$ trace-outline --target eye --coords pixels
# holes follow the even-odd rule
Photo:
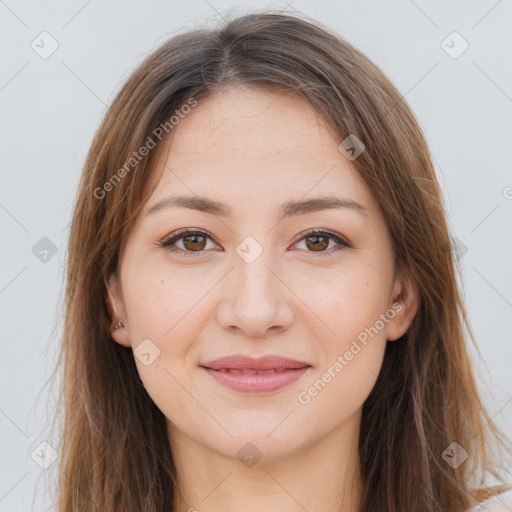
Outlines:
[[[160,243],[161,248],[166,248],[172,252],[179,253],[188,256],[196,256],[196,253],[202,253],[206,246],[206,240],[211,238],[209,234],[200,230],[193,230],[188,228],[172,234],[170,238]],[[184,249],[177,246],[177,242],[183,242]]]
[[[344,247],[349,248],[353,248],[353,245],[348,242],[339,235],[337,233],[326,230],[311,229],[303,232],[299,235],[299,242],[304,240],[307,248],[312,250],[307,252],[316,252],[318,256],[324,256],[341,249]],[[329,250],[325,250],[329,247],[331,241],[333,241],[337,244]]]
[[[201,230],[189,229],[188,228],[172,234],[169,238],[159,243],[160,247],[168,249],[169,251],[182,254],[186,256],[195,256],[204,253],[207,245],[207,241],[213,239],[209,234]],[[326,230],[311,229],[299,234],[299,242],[306,241],[307,252],[314,252],[321,256],[328,254],[343,247],[352,248],[353,246],[336,233]],[[336,245],[327,251],[331,241],[334,241]],[[178,246],[178,242],[182,242],[183,247]]]

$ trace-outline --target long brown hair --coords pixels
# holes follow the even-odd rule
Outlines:
[[[108,275],[116,270],[119,250],[149,194],[145,187],[152,172],[156,172],[159,152],[172,128],[171,116],[184,105],[212,95],[221,87],[263,86],[290,90],[314,107],[341,142],[354,133],[367,149],[352,163],[377,199],[392,237],[396,266],[418,290],[421,304],[403,340],[387,344],[381,373],[363,408],[359,448],[364,490],[359,510],[366,512],[443,511],[460,512],[507,487],[496,461],[501,452],[511,453],[509,441],[491,420],[480,399],[465,342],[473,339],[457,282],[458,269],[446,220],[442,196],[423,134],[407,103],[383,73],[366,57],[337,34],[302,15],[287,15],[266,11],[228,19],[221,27],[200,29],[175,36],[149,55],[127,80],[115,98],[93,140],[80,181],[69,238],[62,343],[58,366],[63,369],[61,399],[62,418],[57,506],[59,512],[137,510],[155,512],[170,510],[177,481],[163,415],[147,394],[138,375],[132,351],[111,340],[112,319],[105,300]],[[458,468],[448,464],[442,454],[455,442],[470,455]],[[151,138],[158,147],[141,154]],[[489,487],[489,476],[504,484]]]

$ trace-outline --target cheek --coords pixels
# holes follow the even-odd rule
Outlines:
[[[366,328],[374,324],[386,307],[388,291],[383,282],[376,276],[369,273],[364,269],[352,267],[352,268],[338,272],[327,280],[316,280],[305,278],[307,285],[298,283],[299,289],[305,290],[304,294],[305,302],[316,315],[329,329],[334,345],[342,346]]]
[[[193,280],[179,272],[175,272],[171,278],[169,270],[155,267],[150,269],[139,267],[139,272],[133,273],[133,278],[128,280],[124,289],[127,313],[130,324],[130,334],[135,361],[140,378],[146,390],[155,404],[168,418],[175,411],[179,411],[187,407],[187,395],[180,384],[187,382],[189,369],[186,364],[191,347],[200,336],[203,320],[198,319],[206,303],[207,284],[197,279]],[[143,357],[138,357],[142,352],[141,346],[147,347],[144,352],[150,352],[151,364],[145,364]]]
[[[327,429],[343,421],[361,407],[374,386],[381,368],[386,344],[386,323],[381,320],[381,314],[385,313],[387,290],[375,279],[365,279],[353,274],[331,282],[323,290],[323,295],[316,289],[309,296],[319,306],[316,312],[320,318],[330,329],[321,331],[326,335],[317,338],[321,351],[319,364],[312,379],[304,384],[297,396],[297,402],[318,429]]]
[[[373,387],[382,364],[386,343],[386,329],[387,323],[382,321],[381,315],[386,313],[388,291],[386,282],[380,278],[376,268],[373,273],[364,268],[355,266],[348,270],[340,271],[332,278],[322,283],[311,280],[308,289],[308,304],[318,317],[316,321],[323,335],[318,337],[318,342],[322,352],[319,356],[319,366],[315,375],[314,381],[307,383],[301,404],[311,401],[312,408],[320,407],[316,413],[323,416],[322,407],[336,407],[339,414],[349,413],[361,406]]]
[[[131,273],[134,277],[126,282],[124,290],[135,362],[142,382],[148,393],[157,406],[169,416],[173,411],[180,410],[187,406],[187,395],[179,384],[188,382],[191,373],[195,368],[194,347],[211,315],[212,307],[209,294],[219,279],[211,270],[198,274],[198,269],[191,266],[177,270],[155,265],[143,268],[141,264],[139,272]],[[157,356],[150,365],[145,365],[143,359],[137,356],[142,350],[137,348],[142,341],[150,339],[152,343],[144,342]]]
[[[159,346],[165,347],[183,331],[188,332],[190,337],[191,332],[198,323],[191,320],[201,311],[202,303],[209,290],[215,285],[215,278],[210,274],[200,275],[191,267],[173,271],[169,268],[153,266],[151,269],[147,267],[135,272],[125,288],[125,297],[127,304],[127,315],[130,321],[131,332],[138,337],[142,336],[154,339]]]

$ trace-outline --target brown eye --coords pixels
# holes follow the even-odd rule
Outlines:
[[[206,237],[199,235],[196,234],[188,236],[182,238],[184,247],[188,250],[193,251],[200,251],[204,249],[206,245]]]
[[[308,237],[306,240],[306,245],[311,249],[314,251],[321,251],[326,249],[329,245],[329,237],[319,236],[311,236],[313,237]],[[312,240],[315,240],[311,243],[308,242]]]
[[[212,237],[206,232],[195,230],[187,229],[174,234],[168,239],[159,243],[162,248],[166,248],[170,251],[186,256],[197,256],[208,253],[208,241],[213,241]],[[312,229],[302,233],[299,242],[305,242],[307,252],[315,253],[319,256],[328,255],[335,251],[344,248],[353,248],[353,245],[348,242],[336,233],[324,230]],[[334,242],[334,246],[329,249],[330,242]]]
[[[312,253],[316,253],[315,256],[326,256],[331,254],[334,252],[344,248],[353,248],[353,245],[347,241],[340,235],[334,232],[316,229],[311,229],[301,233],[299,243],[305,242],[306,252]],[[329,249],[330,242],[333,242],[333,246]]]
[[[175,234],[168,239],[160,243],[160,246],[167,249],[172,252],[178,253],[187,256],[193,256],[200,255],[207,252],[207,244],[211,237],[206,232],[187,229],[179,232]]]

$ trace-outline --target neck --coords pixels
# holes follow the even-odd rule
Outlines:
[[[361,482],[358,447],[360,420],[360,410],[327,436],[315,444],[292,453],[270,459],[263,456],[253,467],[247,467],[236,458],[229,457],[198,443],[172,425],[168,424],[169,440],[177,473],[178,488],[174,492],[175,497],[172,510],[178,512],[212,512],[220,510],[227,512],[254,512],[264,510],[271,512],[300,512],[318,510],[329,512],[358,512],[361,489]]]

